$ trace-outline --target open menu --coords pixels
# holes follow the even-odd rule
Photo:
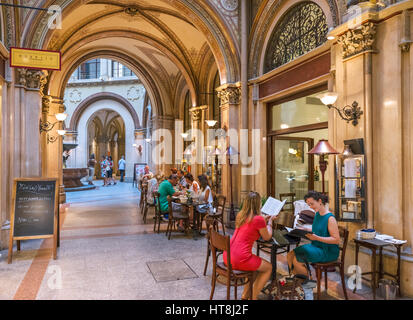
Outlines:
[[[261,207],[261,212],[265,214],[273,216],[277,216],[282,209],[286,201],[286,200],[281,201],[271,197],[269,197],[262,208]]]
[[[312,231],[300,229],[296,228],[294,229],[286,227],[285,228],[288,232],[287,236],[288,235],[290,236],[297,237],[306,238],[306,235],[312,233]]]

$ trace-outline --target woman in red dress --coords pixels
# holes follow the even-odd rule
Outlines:
[[[257,272],[253,286],[253,295],[252,300],[256,300],[259,294],[270,277],[272,269],[272,265],[267,261],[251,253],[254,242],[261,237],[265,240],[271,239],[272,235],[272,221],[277,217],[273,216],[268,216],[264,217],[260,215],[261,201],[260,195],[256,192],[250,192],[244,200],[241,211],[237,214],[236,221],[236,229],[230,241],[231,265],[234,270],[253,271]],[[243,289],[242,299],[248,299],[249,287],[249,282]],[[227,254],[225,251],[223,255],[225,265],[227,263]]]

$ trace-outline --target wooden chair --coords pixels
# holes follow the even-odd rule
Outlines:
[[[189,231],[188,230],[189,224],[189,216],[188,212],[183,213],[181,212],[175,212],[172,208],[172,198],[169,196],[167,197],[168,201],[168,208],[169,212],[168,219],[168,224],[166,234],[168,237],[168,240],[170,240],[172,230],[176,222],[180,220],[184,220],[185,232]],[[183,207],[184,210],[187,207]],[[168,236],[168,232],[169,232],[169,236]]]
[[[160,231],[160,223],[162,222],[162,218],[164,214],[169,213],[167,212],[161,212],[160,206],[160,202],[159,198],[160,196],[159,192],[155,191],[153,192],[153,196],[155,203],[154,207],[155,207],[154,226],[154,233],[156,229],[156,225],[158,224],[157,231],[158,234]]]
[[[154,203],[149,203],[147,199],[148,199],[147,195],[146,198],[144,206],[143,219],[145,225],[147,220],[147,215],[149,208],[156,208],[156,205],[155,198],[152,199],[154,199]]]
[[[211,254],[210,237],[210,230],[212,229],[218,232],[218,221],[215,219],[211,217],[207,216],[205,220],[206,224],[207,231],[208,231],[206,236],[207,240],[207,253],[205,265],[204,270],[204,277],[206,274],[207,268],[208,266],[209,258]],[[221,250],[220,253],[222,253]]]
[[[144,223],[146,223],[146,219],[145,212],[147,204],[147,193],[148,189],[147,185],[143,185],[141,189],[141,193],[142,203],[140,209],[141,207],[141,213],[143,216]]]
[[[328,282],[327,273],[330,272],[336,272],[336,268],[338,267],[340,272],[342,287],[344,294],[346,300],[348,300],[344,275],[344,265],[346,249],[348,241],[349,231],[345,228],[339,225],[339,231],[342,242],[340,246],[341,255],[337,261],[335,261],[324,263],[312,263],[311,265],[315,268],[317,279],[317,299],[320,300],[321,290],[321,283],[322,273],[325,272],[325,290],[327,291],[328,286]]]
[[[210,230],[210,242],[213,259],[212,285],[211,289],[210,300],[212,300],[214,294],[217,276],[220,275],[226,278],[227,292],[227,300],[230,300],[230,287],[234,285],[234,296],[237,300],[237,290],[238,286],[243,286],[250,282],[249,295],[251,299],[253,291],[254,271],[239,271],[232,268],[230,256],[230,237],[222,235],[217,232],[211,227]],[[228,267],[222,262],[218,262],[218,253],[223,251],[227,251],[227,257]]]
[[[287,200],[283,208],[284,211],[292,211],[294,214],[294,209],[295,193],[280,193],[279,196],[279,200],[282,201],[285,199],[283,198],[287,198]]]
[[[218,223],[220,223],[222,227],[223,234],[225,235],[225,231],[224,220],[223,221],[225,207],[226,199],[226,197],[222,195],[216,195],[214,198],[214,207],[216,211],[215,214],[210,214],[209,212],[206,216],[216,221],[217,225],[216,223],[217,229],[218,227]],[[202,224],[204,216],[203,218],[202,216],[200,227],[201,225],[201,230],[202,228]],[[218,229],[217,230],[218,233]]]
[[[140,197],[139,208],[141,209],[141,213],[142,213],[142,209],[144,204],[144,200],[143,189],[142,180],[139,180],[139,189],[141,193]]]

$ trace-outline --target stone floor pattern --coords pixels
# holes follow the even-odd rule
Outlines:
[[[193,239],[191,235],[180,233],[173,233],[170,241],[165,236],[166,224],[161,224],[161,234],[153,233],[153,211],[148,212],[148,223],[144,224],[138,207],[139,193],[130,183],[119,183],[113,186],[101,187],[102,181],[96,181],[98,188],[94,190],[67,193],[67,204],[61,218],[61,240],[57,260],[53,260],[51,254],[51,240],[30,240],[22,242],[21,252],[14,251],[13,264],[7,264],[7,250],[0,251],[0,299],[147,299],[208,300],[210,295],[212,262],[210,261],[206,276],[203,275],[207,243],[205,238]],[[342,299],[343,295],[336,275],[331,274],[328,294],[322,296],[326,299]],[[349,292],[349,299],[370,299],[370,289],[364,286],[359,295]],[[215,291],[214,299],[226,299],[226,286],[218,284]],[[278,270],[282,273],[286,272],[285,256],[278,256]],[[270,260],[268,255],[263,257]]]

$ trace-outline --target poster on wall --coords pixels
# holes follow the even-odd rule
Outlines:
[[[133,185],[136,185],[137,187],[138,183],[139,176],[143,174],[145,166],[148,164],[146,163],[136,163],[134,164],[133,181]]]

